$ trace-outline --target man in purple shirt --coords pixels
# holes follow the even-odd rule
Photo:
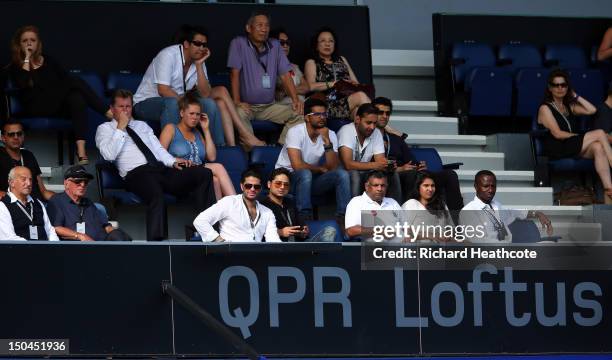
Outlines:
[[[255,118],[285,125],[278,142],[283,143],[288,128],[299,123],[303,122],[303,104],[298,97],[297,93],[289,72],[291,66],[277,39],[268,39],[270,27],[269,17],[265,12],[256,11],[250,17],[246,26],[247,36],[239,36],[233,39],[230,45],[227,66],[231,68],[231,91],[241,119],[252,132],[251,120]],[[283,86],[292,101],[291,106],[274,102],[275,88],[277,77],[281,78]]]

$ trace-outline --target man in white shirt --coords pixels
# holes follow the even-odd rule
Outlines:
[[[214,100],[210,98],[211,92],[211,86],[209,82],[205,62],[211,56],[207,43],[207,36],[204,29],[197,27],[189,27],[188,31],[179,39],[180,43],[166,47],[159,52],[148,67],[134,96],[134,113],[136,117],[143,120],[160,121],[162,130],[167,123],[177,123],[180,119],[178,103],[178,97],[193,89],[197,90],[202,110],[208,115],[210,122],[210,128],[215,144],[224,146],[225,140],[221,119],[217,106]]]
[[[308,99],[305,104],[305,123],[294,126],[287,133],[286,141],[274,168],[284,167],[291,172],[291,181],[296,202],[296,207],[301,218],[307,220],[312,219],[312,202],[311,195],[320,196],[335,190],[336,200],[336,216],[340,218],[344,217],[346,207],[350,198],[350,183],[348,173],[339,164],[338,153],[338,142],[335,132],[327,128],[327,105],[324,101],[317,99]]]
[[[485,237],[469,239],[474,242],[512,242],[512,235],[507,226],[517,219],[538,218],[538,219],[549,236],[553,234],[553,229],[550,219],[541,212],[537,211],[517,210],[504,209],[501,203],[493,199],[496,193],[496,177],[494,173],[488,170],[481,170],[475,175],[474,184],[476,192],[474,199],[463,207],[460,214],[460,223],[464,225],[480,226],[484,226]]]
[[[9,188],[6,194],[0,202],[0,240],[16,240],[20,241],[31,240],[50,240],[57,241],[59,239],[53,227],[50,222],[44,205],[38,199],[34,200],[30,195],[32,188],[32,175],[28,167],[18,166],[10,170],[8,176]]]
[[[385,197],[387,188],[387,177],[383,172],[374,170],[369,172],[366,179],[364,194],[352,198],[347,207],[346,211],[345,220],[346,232],[349,237],[364,240],[372,237],[372,228],[376,225],[385,225],[392,226],[401,221],[402,216],[401,207],[394,199]],[[362,224],[362,211],[369,211],[368,219],[372,220],[372,224]],[[378,210],[390,210],[379,213]]]
[[[98,128],[96,134],[96,146],[105,160],[112,161],[117,168],[120,176],[124,178],[127,190],[136,194],[147,204],[147,240],[160,240],[167,237],[167,218],[164,192],[177,196],[183,196],[193,192],[196,204],[196,210],[200,212],[207,208],[215,202],[215,197],[211,171],[203,166],[192,166],[190,161],[174,157],[164,149],[150,127],[145,122],[132,119],[132,95],[129,91],[118,89],[112,95],[110,109],[114,117],[111,121],[101,124]]]
[[[356,197],[363,188],[368,172],[372,170],[384,171],[388,175],[389,184],[388,195],[397,202],[401,201],[401,196],[400,181],[395,169],[395,162],[391,160],[387,159],[383,138],[380,132],[376,127],[379,111],[375,106],[370,103],[366,103],[359,106],[355,118],[355,122],[344,125],[338,132],[340,157],[345,169],[349,172],[351,187],[351,196]]]
[[[195,219],[193,224],[204,242],[262,242],[265,236],[265,242],[281,242],[277,230],[275,218],[272,210],[260,204],[256,199],[261,190],[261,175],[252,170],[247,170],[242,174],[241,183],[242,194],[226,196],[217,203],[201,213]],[[212,227],[219,222],[219,233]]]

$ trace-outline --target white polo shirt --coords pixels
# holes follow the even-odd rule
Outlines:
[[[490,204],[491,208],[475,195],[474,199],[463,207],[460,213],[460,223],[463,225],[471,225],[475,226],[480,225],[484,226],[485,235],[484,238],[475,238],[471,241],[478,242],[485,242],[504,243],[512,241],[512,236],[507,226],[517,219],[526,219],[528,212],[527,210],[518,210],[504,209],[502,204],[493,199]],[[503,222],[507,235],[504,240],[500,241],[497,237],[498,232],[495,228],[493,217],[499,221]]]
[[[188,90],[192,89],[197,84],[197,74],[195,64],[191,63],[184,81],[183,83],[183,67],[185,63],[182,45],[176,44],[162,49],[155,57],[147,69],[133,99],[134,105],[144,100],[155,97],[160,97],[157,87],[158,84],[170,86],[178,95],[182,95]],[[202,67],[206,77],[208,80],[207,69],[203,62]]]
[[[352,149],[353,153],[353,160],[361,162],[370,162],[373,156],[377,154],[384,154],[385,151],[384,146],[384,141],[381,132],[376,128],[371,135],[364,140],[363,144],[360,144],[358,140],[356,126],[354,123],[350,123],[343,126],[338,133],[339,148],[345,146]]]
[[[305,122],[301,124],[294,126],[288,130],[285,142],[277,160],[275,167],[276,168],[284,167],[293,172],[287,149],[289,148],[301,150],[302,160],[311,165],[318,165],[325,152],[322,136],[319,135],[314,142],[309,138]],[[329,129],[329,136],[334,152],[338,152],[338,141],[335,132]]]
[[[398,203],[394,199],[385,197],[380,204],[374,201],[364,192],[361,196],[357,196],[351,199],[347,206],[345,216],[345,227],[349,228],[354,226],[361,225],[362,215],[362,211],[371,211],[373,215],[385,225],[393,225],[402,219],[402,209]],[[375,211],[380,210],[392,210],[381,212],[380,214]]]
[[[216,239],[220,235],[227,242],[261,242],[264,235],[267,242],[281,242],[277,232],[276,222],[273,211],[257,202],[256,203],[257,216],[255,220],[251,221],[241,193],[237,195],[225,196],[216,203],[198,215],[193,223],[196,229],[201,236],[204,242],[210,242]],[[218,222],[219,223],[220,233],[216,231],[212,226]]]

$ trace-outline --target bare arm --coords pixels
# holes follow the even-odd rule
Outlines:
[[[576,135],[576,134],[561,130],[558,125],[552,113],[548,107],[542,104],[538,112],[538,122],[550,131],[551,135],[555,138],[560,140],[569,138]]]
[[[292,79],[288,72],[280,76],[285,91],[292,100],[292,105],[293,111],[297,114],[303,114],[303,102],[298,98],[296,89]]]
[[[305,66],[304,72],[306,80],[311,91],[325,91],[330,88],[331,88],[335,85],[335,81],[331,82],[316,82],[316,65],[314,60],[310,59],[306,61]]]
[[[204,138],[202,139],[205,145],[206,157],[206,159],[210,162],[214,162],[216,159],[216,147],[213,140],[211,133],[208,127],[204,130]],[[202,135],[199,133],[196,134],[202,138]]]
[[[361,236],[363,240],[372,237],[373,232],[373,228],[364,227],[360,225],[356,225],[346,229],[346,232],[349,237]]]
[[[305,76],[302,76],[299,84],[296,88],[297,93],[301,95],[304,95],[310,92],[310,88]]]
[[[91,237],[86,234],[77,232],[66,227],[60,226],[55,226],[55,231],[58,236],[64,239],[76,240],[81,241],[94,241]]]
[[[603,38],[598,50],[597,56],[597,60],[602,61],[606,60],[607,59],[612,58],[612,27],[606,31]]]
[[[345,146],[339,148],[340,158],[346,170],[383,170],[387,166],[385,158],[383,154],[378,154],[374,155],[374,162],[362,162],[354,160],[353,155],[353,149],[349,148]]]
[[[157,84],[157,90],[161,97],[172,97],[177,98],[179,97],[177,93],[169,86],[167,85]]]
[[[358,83],[360,83],[359,82],[351,67],[345,57],[341,56],[342,61],[344,62],[348,69],[349,74],[351,82]]]
[[[163,129],[160,135],[160,143],[166,150],[168,149],[173,137],[174,137],[175,131],[175,127],[171,124],[167,124]]]
[[[302,156],[301,150],[293,148],[288,148],[287,150],[289,159],[291,164],[292,169],[297,170],[307,169],[313,172],[318,173],[324,172],[321,166],[313,165],[307,163],[303,161]]]
[[[236,69],[231,69],[230,74],[231,90],[231,94],[234,101],[237,104],[241,103],[240,90],[240,70]]]
[[[210,84],[208,80],[204,71],[204,61],[210,57],[210,50],[206,48],[206,55],[201,59],[195,62],[196,73],[197,79],[197,87],[199,92],[201,96],[206,97],[210,97],[211,88]]]
[[[46,188],[42,178],[39,174],[37,177],[37,182],[40,192],[45,200],[48,201],[51,197],[55,195],[55,192],[46,189]]]
[[[580,96],[577,97],[577,101],[571,108],[572,112],[576,115],[592,115],[596,113],[596,107],[589,102],[589,101],[584,98]]]

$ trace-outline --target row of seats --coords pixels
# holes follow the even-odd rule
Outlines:
[[[531,117],[536,111],[542,100],[550,67],[559,67],[567,70],[570,74],[570,80],[576,92],[594,104],[600,103],[604,98],[604,81],[600,69],[588,67],[595,64],[588,61],[585,51],[580,47],[572,45],[547,45],[542,54],[536,45],[517,42],[500,45],[496,55],[492,45],[470,41],[454,43],[452,51],[451,68],[454,94],[465,94],[467,101],[467,113],[472,116]]]

